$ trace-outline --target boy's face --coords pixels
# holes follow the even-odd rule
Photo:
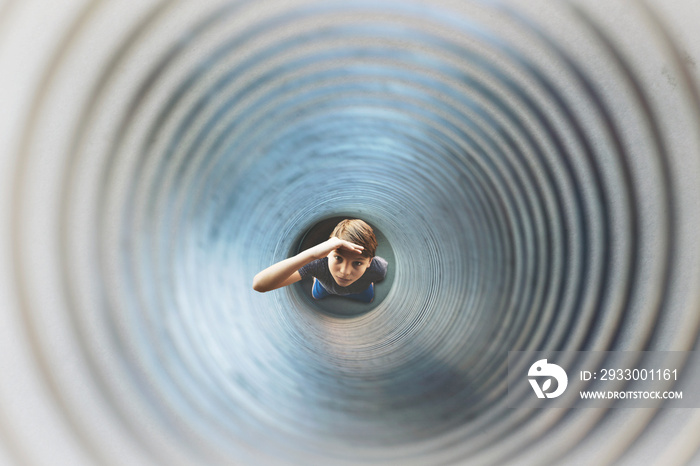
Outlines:
[[[371,258],[365,257],[359,254],[340,249],[336,249],[328,255],[328,263],[331,274],[338,285],[342,287],[347,287],[359,279],[365,272],[371,263]]]

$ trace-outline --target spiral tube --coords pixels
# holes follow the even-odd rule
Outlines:
[[[698,458],[700,417],[693,410],[633,409],[512,410],[505,404],[508,351],[694,351],[700,323],[700,247],[697,243],[700,170],[700,102],[691,21],[700,11],[690,2],[672,7],[633,1],[610,6],[596,2],[452,1],[213,1],[182,3],[60,2],[50,22],[40,5],[10,1],[0,6],[0,68],[7,111],[0,126],[3,143],[2,359],[7,381],[0,384],[0,464],[379,464],[383,465],[633,463],[647,457],[664,464],[684,464]],[[255,273],[295,252],[304,233],[321,221],[339,216],[363,218],[382,232],[380,251],[390,251],[390,279],[377,285],[383,297],[366,312],[344,317],[325,312],[294,286],[261,295],[250,288]]]

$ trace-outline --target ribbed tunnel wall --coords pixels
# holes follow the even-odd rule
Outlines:
[[[661,404],[652,409],[510,409],[505,400],[508,350],[695,350],[700,322],[700,218],[700,123],[697,70],[700,9],[694,2],[547,2],[266,0],[231,2],[6,2],[0,5],[1,198],[0,464],[211,465],[246,464],[350,465],[527,464],[684,464],[698,460],[700,415]],[[336,216],[361,217],[381,230],[394,253],[385,299],[362,316],[340,318],[320,311],[293,287],[259,295],[251,289],[254,273],[294,252],[300,238],[315,223]]]

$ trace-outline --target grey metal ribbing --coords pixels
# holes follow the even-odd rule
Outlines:
[[[700,218],[700,107],[696,63],[700,56],[691,16],[700,12],[692,3],[618,2],[364,1],[273,0],[226,2],[60,2],[49,22],[42,6],[18,2],[0,4],[0,96],[7,110],[0,123],[2,149],[1,316],[0,464],[284,464],[373,465],[635,463],[644,458],[675,465],[697,459],[699,417],[693,410],[649,409],[510,410],[506,405],[507,351],[536,349],[563,351],[696,350],[700,320]],[[341,215],[364,218],[383,232],[393,251],[391,290],[372,311],[347,319],[323,313],[291,288],[260,295],[251,289],[254,273],[294,252],[302,235],[318,221]]]

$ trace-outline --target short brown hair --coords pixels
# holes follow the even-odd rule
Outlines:
[[[337,224],[330,236],[335,237],[363,246],[362,256],[371,258],[375,256],[377,245],[377,241],[372,228],[365,222],[359,219],[345,219]]]

